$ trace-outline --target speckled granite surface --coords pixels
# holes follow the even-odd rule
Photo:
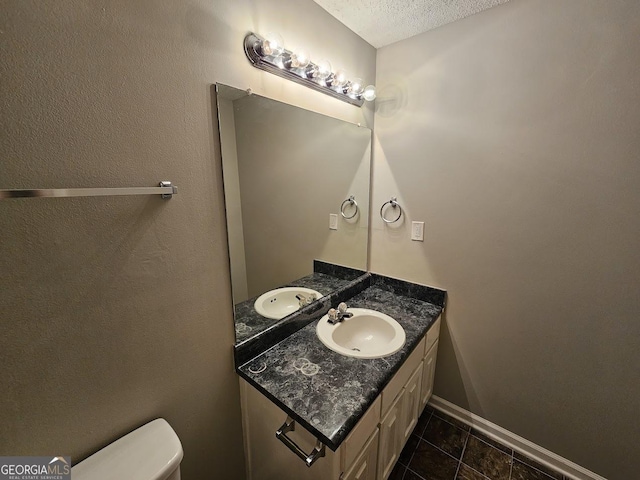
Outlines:
[[[440,301],[436,304],[390,291],[402,290],[396,280],[368,275],[360,281],[366,288],[347,300],[349,307],[371,308],[393,316],[403,327],[406,334],[406,343],[400,351],[393,355],[378,359],[359,359],[343,356],[330,350],[321,343],[315,332],[317,319],[271,348],[237,368],[239,374],[333,450],[337,449],[341,443],[416,346],[422,337],[439,316],[444,305],[445,291],[434,289],[433,297]],[[318,367],[316,375],[304,375],[294,362],[302,357]],[[402,293],[411,294],[411,288],[406,286]],[[424,297],[425,290],[418,289],[418,296]],[[314,373],[312,368],[305,373]],[[327,312],[316,312],[321,316]],[[335,307],[337,303],[329,305]]]
[[[248,338],[256,335],[282,320],[270,319],[262,316],[255,311],[254,304],[258,296],[256,296],[246,301],[236,304],[235,308],[236,343],[240,343]],[[324,295],[328,295],[350,283],[350,281],[342,278],[324,273],[314,272],[313,274],[300,278],[281,287],[292,287],[296,286],[309,288],[318,291]]]
[[[328,263],[320,260],[314,260],[313,265],[313,271],[330,275],[337,278],[352,281],[367,273],[366,271],[356,269],[335,264]]]
[[[237,344],[234,349],[235,361],[236,365],[241,365],[260,354],[312,322],[316,321],[324,315],[331,307],[351,298],[370,286],[371,274],[367,273],[362,276],[325,296],[313,302],[256,334]]]

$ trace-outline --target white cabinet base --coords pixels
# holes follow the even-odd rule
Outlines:
[[[335,452],[326,447],[324,457],[320,458],[310,467],[282,442],[276,438],[275,432],[287,420],[287,414],[241,377],[240,382],[247,476],[247,480],[387,480],[432,393],[440,323],[439,319],[430,329],[359,422]],[[310,453],[316,446],[317,438],[297,424],[295,430],[285,434],[305,452]]]
[[[350,471],[343,475],[341,480],[376,480],[379,434],[377,426],[373,434],[365,445],[360,455],[356,460],[350,470]]]

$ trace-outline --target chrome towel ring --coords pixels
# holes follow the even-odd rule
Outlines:
[[[394,223],[398,221],[401,217],[403,212],[402,208],[397,201],[397,197],[391,197],[391,199],[382,205],[380,211],[380,215],[383,221],[388,224]],[[386,205],[390,205],[394,209],[398,208],[398,216],[394,219],[390,220],[385,217],[383,213],[384,209]]]
[[[355,197],[356,196],[352,195],[347,198],[347,199],[343,201],[340,208],[341,214],[345,219],[351,219],[355,217],[358,213],[359,210],[357,202],[355,201]],[[352,204],[355,208],[354,213],[348,217],[345,213],[345,209],[347,206],[351,206]]]

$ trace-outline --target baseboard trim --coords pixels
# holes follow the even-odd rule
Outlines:
[[[473,427],[489,437],[494,439],[550,468],[559,471],[564,475],[575,480],[607,480],[607,479],[544,448],[497,425],[433,394],[428,404],[434,408]]]

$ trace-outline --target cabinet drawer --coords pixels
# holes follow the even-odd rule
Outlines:
[[[436,321],[429,329],[426,336],[426,344],[423,353],[425,355],[427,354],[433,345],[438,339],[439,337],[441,321],[441,316]]]
[[[420,363],[424,355],[425,351],[426,336],[425,336],[407,359],[402,366],[382,392],[382,417],[384,417],[394,400],[406,384],[413,373]]]

